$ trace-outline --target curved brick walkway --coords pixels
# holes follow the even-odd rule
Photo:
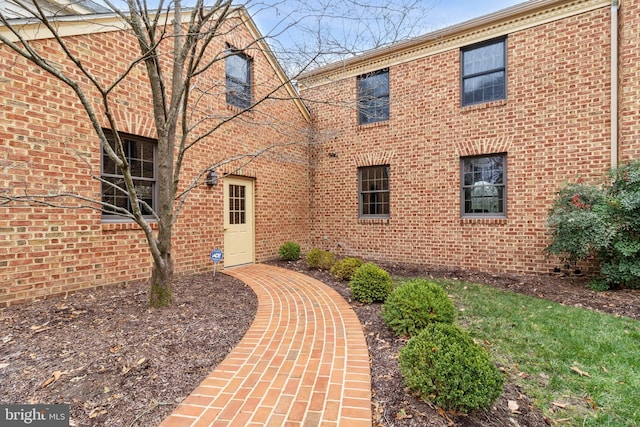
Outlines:
[[[305,275],[281,268],[259,264],[227,269],[225,273],[237,278],[250,286],[257,295],[259,304],[255,320],[239,344],[170,416],[163,421],[161,427],[190,426],[366,426],[371,427],[371,397],[369,359],[366,342],[359,321],[350,306],[337,292],[320,282]]]

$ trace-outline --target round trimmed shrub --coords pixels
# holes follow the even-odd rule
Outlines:
[[[318,248],[314,248],[306,254],[306,259],[307,263],[310,268],[317,268],[321,269],[328,270],[332,268],[336,261],[335,256],[332,252],[322,250]]]
[[[290,241],[286,241],[283,245],[280,246],[278,253],[280,257],[284,260],[289,261],[293,261],[299,259],[301,254],[301,248],[299,244]]]
[[[351,280],[356,270],[363,265],[364,261],[358,258],[351,257],[347,257],[337,261],[331,269],[331,274],[332,274],[342,280]]]
[[[367,303],[376,302],[383,302],[389,295],[394,287],[389,273],[374,263],[365,263],[356,270],[349,284],[354,298],[359,301]]]
[[[469,333],[453,324],[443,323],[434,323],[429,325],[420,333],[410,339],[399,355],[399,366],[407,386],[425,399],[429,400],[443,409],[466,413],[478,409],[488,409],[502,393],[504,378],[495,365],[490,360],[487,351],[475,343]]]
[[[398,335],[407,335],[412,336],[416,335],[429,324],[436,322],[453,323],[455,312],[453,303],[440,285],[425,279],[414,279],[406,282],[394,290],[384,303],[382,310],[382,316],[386,324]]]

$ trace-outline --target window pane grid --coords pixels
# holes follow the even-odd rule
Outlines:
[[[466,105],[492,101],[506,98],[506,54],[505,50],[506,44],[505,38],[497,41],[477,47],[473,47],[462,51],[462,105]]]
[[[251,62],[250,58],[235,50],[229,48],[225,62],[226,74],[226,100],[228,104],[241,108],[249,108],[252,102],[251,91]]]
[[[130,212],[133,210],[128,195],[122,190],[117,189],[110,185],[103,184],[102,197],[103,202],[126,210]],[[138,199],[153,208],[153,182],[137,180],[134,180],[134,183]],[[113,177],[102,177],[107,181],[123,189],[125,186],[123,178]],[[151,211],[141,202],[139,206],[143,215],[151,215]]]
[[[229,224],[233,225],[246,223],[246,209],[245,186],[239,185],[229,185]]]
[[[372,123],[389,119],[389,78],[388,69],[384,69],[376,72],[363,75],[358,77],[358,123],[363,124]]]
[[[390,213],[390,202],[388,166],[376,166],[372,167],[359,168],[360,204],[360,215],[363,217],[388,217]]]
[[[462,181],[461,185],[462,195],[462,214],[469,216],[504,216],[506,213],[506,176],[504,155],[466,158],[462,159]]]
[[[151,210],[145,207],[142,202],[154,208],[156,174],[155,161],[155,153],[156,143],[142,138],[136,139],[128,137],[121,137],[125,156],[129,166],[137,196],[140,201],[140,208],[143,215],[152,215]],[[105,183],[102,184],[102,202],[133,212],[133,208],[126,192],[124,178],[121,170],[108,156],[104,150],[102,156],[102,178],[112,184],[116,185],[119,189]],[[111,147],[115,150],[115,140],[111,131],[105,130]],[[109,215],[115,213],[105,208],[104,214]]]

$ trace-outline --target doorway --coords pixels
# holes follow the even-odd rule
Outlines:
[[[250,179],[237,177],[224,177],[224,247],[225,251],[224,262],[225,268],[254,262],[254,181]]]

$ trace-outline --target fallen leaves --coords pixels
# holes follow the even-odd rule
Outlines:
[[[402,420],[409,419],[413,418],[413,415],[407,413],[405,409],[403,408],[401,409],[396,414],[396,419],[398,420]]]
[[[42,383],[41,388],[45,388],[50,385],[56,381],[63,375],[67,374],[69,372],[63,371],[54,371],[50,377]]]
[[[586,397],[585,400],[592,408],[593,410],[597,411],[598,409],[598,407],[594,400],[589,397]]]
[[[572,366],[570,369],[575,372],[579,374],[582,378],[582,376],[591,377],[591,375],[587,372],[581,370],[576,366]]]
[[[49,322],[47,322],[41,325],[33,325],[29,328],[35,333],[38,333],[43,332],[52,328],[49,326],[47,326]]]
[[[95,408],[89,413],[88,417],[91,419],[97,418],[100,415],[108,414],[105,408],[101,406],[100,406]]]
[[[127,375],[132,369],[137,368],[143,368],[143,364],[148,361],[146,357],[140,357],[134,365],[123,365],[121,369],[122,376],[123,375]]]

